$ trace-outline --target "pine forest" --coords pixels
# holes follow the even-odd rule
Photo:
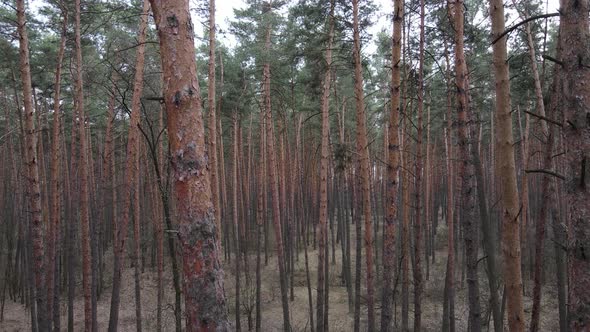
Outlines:
[[[590,0],[28,0],[0,0],[0,331],[138,331],[294,331],[590,332]]]

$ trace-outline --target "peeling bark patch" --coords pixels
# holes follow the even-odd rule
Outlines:
[[[208,162],[207,154],[200,157],[194,157],[196,146],[196,142],[189,142],[185,147],[185,149],[180,149],[176,151],[175,156],[173,163],[174,168],[177,174],[176,178],[180,181],[184,181],[186,178],[194,176],[199,175],[203,168],[207,168]]]
[[[171,29],[174,35],[177,35],[178,33],[179,22],[176,16],[176,15],[172,14],[174,15],[169,16],[166,18],[168,27]]]
[[[179,232],[183,239],[181,239],[192,247],[198,244],[196,243],[201,243],[201,253],[203,256],[207,256],[212,253],[215,248],[212,242],[209,243],[215,233],[215,224],[212,212],[207,212],[201,217],[194,216],[193,222],[189,224],[184,224],[179,227]]]
[[[187,23],[187,31],[189,36],[194,36],[193,31],[193,26],[191,21],[190,19]]]
[[[189,249],[185,254],[185,267],[190,269],[190,276],[185,285],[185,290],[187,294],[187,298],[195,299],[199,299],[199,308],[191,308],[197,311],[198,322],[189,322],[196,324],[209,331],[225,331],[229,330],[229,325],[216,325],[221,321],[220,318],[226,316],[226,312],[222,308],[225,306],[219,306],[220,302],[225,303],[221,283],[224,276],[219,263],[216,257],[216,246],[215,235],[216,229],[213,210],[209,209],[200,216],[193,216],[191,223],[180,225],[180,232],[182,236],[183,248]]]
[[[177,108],[178,106],[179,108],[180,104],[181,96],[180,91],[177,91],[174,96],[173,98],[173,102]]]

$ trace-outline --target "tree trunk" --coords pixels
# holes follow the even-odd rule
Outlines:
[[[489,297],[490,307],[494,321],[494,332],[503,332],[503,322],[501,316],[501,304],[498,295],[498,278],[496,250],[495,241],[496,235],[493,229],[489,215],[488,202],[485,192],[484,179],[484,173],[482,163],[480,159],[480,154],[474,150],[472,144],[472,158],[474,163],[477,192],[481,223],[481,228],[483,236],[483,245],[486,258],[487,273],[489,286]],[[474,137],[475,128],[471,125],[471,135]]]
[[[61,209],[60,179],[62,156],[60,135],[61,129],[61,111],[60,104],[61,82],[61,70],[65,49],[68,19],[67,11],[62,10],[63,17],[61,34],[56,67],[54,90],[54,105],[52,130],[51,165],[50,176],[51,208],[47,250],[48,254],[48,269],[46,282],[47,292],[47,318],[49,322],[54,318],[54,328],[59,329],[59,297],[59,291],[55,289],[55,284],[59,285],[59,269],[57,269],[57,262],[59,262],[58,250],[56,249],[58,234],[60,231]],[[48,323],[49,331],[52,324]]]
[[[164,100],[166,108],[174,192],[178,222],[178,235],[183,263],[184,288],[187,331],[207,331],[211,330],[226,331],[230,329],[223,285],[223,273],[219,257],[220,248],[218,243],[216,225],[211,197],[211,191],[205,147],[200,92],[197,77],[191,19],[189,13],[189,2],[185,0],[166,1],[150,0],[158,31],[164,79]]]
[[[590,327],[590,260],[587,255],[590,250],[590,168],[588,164],[590,159],[590,124],[589,120],[590,104],[590,46],[587,41],[590,40],[589,17],[590,2],[586,0],[561,0],[560,17],[560,57],[563,79],[560,93],[562,97],[564,140],[566,149],[565,160],[566,193],[565,197],[568,203],[566,222],[568,233],[567,245],[569,281],[568,300],[568,312],[569,328],[573,331],[588,331]]]
[[[520,205],[518,201],[512,127],[509,76],[509,69],[507,61],[506,35],[493,44],[493,63],[495,74],[496,98],[496,123],[497,135],[495,144],[497,160],[496,173],[503,175],[503,183],[501,187],[502,223],[502,240],[504,263],[504,274],[506,287],[508,320],[510,331],[517,332],[524,330],[524,316],[522,291],[521,259],[519,229],[519,213]],[[492,39],[497,38],[505,29],[505,22],[503,0],[490,0],[490,9],[492,25]]]
[[[386,210],[384,230],[383,266],[383,286],[381,320],[381,331],[393,331],[392,318],[393,310],[392,306],[394,298],[393,289],[394,273],[396,268],[395,255],[396,242],[395,244],[396,231],[395,227],[398,222],[398,203],[400,160],[399,117],[400,113],[401,81],[401,73],[400,69],[403,15],[404,15],[404,0],[395,0],[393,14],[392,53],[391,64],[392,68],[391,79],[391,90],[390,110],[388,126],[387,161],[386,200],[385,199]]]
[[[82,266],[84,298],[85,330],[90,332],[93,328],[92,313],[93,311],[91,281],[92,277],[91,268],[91,257],[89,201],[88,169],[86,125],[84,110],[84,101],[82,71],[82,57],[80,23],[80,0],[75,0],[75,49],[76,57],[75,61],[76,67],[74,79],[75,87],[75,106],[78,119],[78,129],[77,138],[79,142],[79,165],[78,172],[80,180],[80,193],[79,198],[80,202],[81,236],[83,266]]]
[[[37,310],[37,324],[40,331],[48,330],[50,325],[47,316],[47,293],[45,289],[45,251],[44,253],[41,195],[39,179],[39,168],[37,154],[37,140],[34,122],[33,94],[29,58],[29,43],[26,25],[25,7],[24,0],[17,0],[17,29],[19,37],[20,74],[23,85],[23,92],[25,119],[24,134],[25,145],[24,150],[24,161],[26,169],[27,185],[27,191],[29,202],[29,212],[31,223],[31,236],[33,251],[30,271],[34,271],[34,285],[30,285],[34,291]]]
[[[471,331],[481,331],[481,312],[479,300],[479,285],[477,271],[479,240],[479,228],[477,224],[474,189],[474,170],[472,156],[477,154],[471,141],[475,138],[469,136],[470,116],[467,71],[464,52],[464,25],[463,0],[457,0],[454,7],[455,53],[455,84],[457,88],[457,113],[458,127],[457,131],[460,163],[458,174],[460,180],[462,209],[461,219],[463,224],[466,258],[469,312],[469,324]]]
[[[138,127],[140,123],[141,109],[141,100],[143,89],[143,80],[145,53],[145,47],[146,33],[149,9],[149,3],[147,0],[143,2],[143,8],[140,22],[138,39],[139,43],[136,51],[135,78],[134,76],[133,96],[128,137],[125,170],[125,182],[123,187],[122,208],[122,218],[116,222],[118,224],[115,238],[114,249],[115,247],[113,281],[108,331],[118,331],[118,322],[119,314],[121,281],[125,258],[125,245],[127,234],[131,208],[132,196],[136,188],[135,182],[137,181],[136,174],[139,173],[137,158],[138,160],[139,131]],[[138,219],[139,215],[134,215],[134,220]],[[140,306],[140,302],[136,302],[136,307]],[[133,206],[135,214],[135,206]]]
[[[235,263],[235,331],[241,331],[240,312],[240,259],[240,233],[238,209],[238,160],[239,156],[238,137],[238,116],[236,110],[232,115],[233,128],[232,136],[233,140],[232,145],[233,146],[232,153],[232,171],[231,175],[232,185],[232,217],[234,233]]]
[[[138,146],[138,153],[135,158],[135,171],[134,178],[133,199],[134,243],[134,264],[135,298],[136,329],[137,332],[142,332],[141,300],[141,270],[140,263],[141,247],[140,218],[141,220],[140,211],[140,197],[139,193],[140,189],[140,169],[139,164],[140,146]],[[142,14],[147,16],[147,13]],[[148,3],[146,0],[144,3]]]
[[[287,277],[285,269],[285,260],[281,219],[278,177],[276,166],[276,160],[274,126],[272,118],[271,103],[271,88],[270,83],[271,81],[270,64],[267,59],[264,65],[263,72],[264,105],[266,114],[266,132],[267,130],[266,145],[267,149],[266,153],[268,157],[267,162],[270,189],[272,200],[272,218],[274,227],[277,250],[277,258],[278,262],[284,325],[282,330],[289,331],[291,327],[289,313],[289,307],[287,283]],[[270,23],[266,26],[265,47],[265,53],[269,54],[271,43],[271,28]],[[265,13],[270,14],[272,10],[271,4],[266,4]]]
[[[323,323],[325,322],[329,312],[324,312],[325,307],[328,303],[324,303],[324,298],[328,296],[325,287],[325,282],[328,278],[328,270],[324,268],[327,263],[326,251],[327,229],[328,207],[328,185],[327,180],[329,172],[329,131],[330,127],[329,118],[329,104],[331,77],[332,55],[332,47],[334,24],[334,0],[331,0],[331,4],[329,16],[328,39],[328,43],[325,56],[326,62],[321,103],[322,122],[321,141],[320,183],[320,200],[319,223],[320,230],[319,239],[318,262],[317,297],[317,332],[328,331],[328,325]]]
[[[257,189],[257,202],[256,225],[256,249],[257,253],[256,260],[256,323],[255,327],[257,332],[261,332],[262,328],[261,295],[261,289],[262,285],[261,280],[261,257],[262,235],[264,219],[263,202],[265,193],[264,190],[264,170],[265,168],[263,155],[264,153],[263,148],[264,143],[263,136],[263,125],[264,113],[260,112],[260,118],[259,131],[260,135],[259,158],[261,164],[257,166],[257,178],[258,182]]]
[[[361,183],[362,202],[365,227],[364,233],[366,269],[367,291],[368,331],[375,331],[374,295],[373,274],[373,255],[372,222],[371,212],[369,154],[367,139],[363,85],[362,66],[360,52],[360,33],[358,13],[358,0],[353,0],[353,19],[354,41],[353,56],[355,68],[354,72],[355,82],[354,90],[356,102],[357,140],[357,149]]]
[[[157,292],[156,325],[156,331],[161,332],[162,328],[162,305],[164,293],[163,284],[164,252],[163,243],[163,201],[157,201],[158,210],[156,216],[154,219],[154,224],[156,247],[157,280]],[[157,162],[154,166],[154,172],[156,175],[156,183],[159,184],[159,179],[160,179],[158,167],[162,164],[163,156],[163,151],[162,140],[158,140],[158,144],[155,148],[157,149]],[[163,114],[164,110],[160,107],[158,114],[158,132],[163,132]],[[153,159],[156,156],[152,156]]]
[[[425,29],[424,25],[425,13],[425,8],[424,0],[420,0],[420,30],[419,53],[418,85],[417,126],[415,173],[414,171],[415,181],[414,189],[415,191],[415,197],[414,206],[415,210],[414,221],[414,269],[413,273],[414,287],[414,331],[417,332],[421,331],[421,322],[422,310],[421,299],[424,287],[423,282],[423,273],[421,264],[423,247],[422,236],[422,225],[423,221],[422,216],[422,201],[423,199],[421,194],[423,189],[422,178],[423,173],[422,160],[423,118],[424,96],[424,51]]]
[[[221,221],[221,214],[218,173],[217,148],[217,135],[216,102],[216,85],[215,65],[216,31],[215,14],[216,10],[215,5],[215,0],[209,0],[209,53],[208,76],[208,100],[207,100],[209,111],[209,144],[208,155],[210,162],[210,171],[211,183],[212,199],[215,211],[215,218],[217,225],[217,238],[221,247],[222,230]]]

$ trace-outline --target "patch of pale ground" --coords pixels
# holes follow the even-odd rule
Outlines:
[[[422,323],[424,331],[439,331],[442,319],[442,307],[444,280],[446,265],[446,252],[443,239],[438,239],[436,262],[431,264],[429,278],[426,282],[422,303],[423,309]],[[262,298],[261,302],[263,331],[282,331],[282,311],[277,262],[274,252],[270,251],[268,265],[264,267],[264,256],[262,252]],[[341,262],[340,245],[336,246],[336,264],[330,263],[329,281],[330,280],[329,321],[330,331],[353,331],[353,313],[348,310],[348,296],[340,278]],[[294,277],[294,301],[290,303],[291,319],[294,331],[310,331],[309,308],[303,250],[295,264]],[[128,268],[123,272],[119,326],[119,331],[135,331],[135,302],[133,268]],[[141,276],[143,323],[144,331],[154,331],[156,316],[156,271],[149,266]],[[549,277],[543,290],[543,300],[540,331],[559,331],[557,297],[553,279]],[[252,326],[255,318],[255,272],[256,254],[249,254],[249,263],[251,286],[246,286],[243,263],[241,270],[242,331],[248,329],[247,311],[251,308]],[[7,301],[4,316],[4,321],[0,323],[0,331],[30,331],[30,311],[20,304]],[[457,331],[466,331],[468,313],[466,283],[461,282],[460,269],[458,269],[455,308]],[[163,325],[165,331],[174,331],[174,293],[170,268],[166,265],[165,278],[165,295],[163,309]],[[110,288],[112,268],[107,268],[105,275],[106,288],[98,302],[98,331],[107,330],[110,304]],[[225,262],[225,287],[228,303],[230,321],[235,322],[235,267],[233,256],[231,263]],[[82,331],[84,318],[80,276],[78,276],[78,285],[75,302],[75,331]],[[317,282],[317,251],[309,246],[309,266],[311,271],[312,293],[314,304],[316,299],[315,286]],[[487,319],[488,305],[488,295],[487,280],[484,269],[480,268],[480,285],[483,316]],[[531,290],[527,289],[525,297],[525,316],[529,321],[532,303]],[[62,328],[67,327],[67,308],[66,299],[62,294],[61,312]],[[376,323],[379,327],[380,298],[380,285],[377,283],[375,304],[376,310]],[[362,297],[361,330],[366,330],[366,310],[364,298]],[[396,312],[395,319],[398,325],[401,321],[400,296],[396,294]],[[354,227],[351,227],[353,277],[354,280]],[[410,301],[410,326],[412,325],[413,303]],[[493,329],[491,319],[483,329]],[[365,282],[363,278],[362,295],[365,295]],[[444,234],[444,225],[438,234]],[[381,265],[381,254],[377,263]],[[398,293],[401,286],[397,285]]]

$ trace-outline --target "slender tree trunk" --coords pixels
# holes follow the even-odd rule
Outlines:
[[[208,81],[208,94],[209,122],[209,149],[208,154],[210,162],[211,189],[212,193],[212,198],[215,211],[215,218],[217,225],[217,238],[221,247],[222,230],[221,221],[221,214],[218,173],[217,150],[217,134],[216,125],[217,121],[216,116],[216,90],[215,59],[216,38],[215,7],[215,0],[209,0],[209,48]]]
[[[47,293],[45,289],[45,253],[43,239],[43,233],[41,197],[41,192],[39,180],[39,168],[37,154],[37,136],[35,132],[34,118],[33,95],[29,58],[29,44],[27,31],[24,0],[17,0],[17,28],[19,39],[20,74],[23,85],[23,93],[25,120],[24,133],[25,146],[24,151],[24,162],[26,167],[27,187],[31,225],[31,236],[33,252],[30,271],[34,271],[34,285],[30,285],[35,295],[35,304],[31,303],[31,307],[36,305],[37,311],[37,324],[40,331],[48,330],[50,326],[47,315]]]
[[[326,249],[328,208],[328,185],[327,180],[329,172],[328,168],[329,166],[329,104],[331,77],[332,53],[332,47],[334,24],[334,0],[331,0],[331,4],[329,16],[328,39],[328,43],[325,56],[326,62],[325,75],[324,73],[321,109],[322,117],[321,146],[320,179],[320,200],[319,223],[320,230],[319,239],[318,262],[317,297],[317,332],[328,331],[328,326],[324,322],[324,316],[328,317],[328,311],[324,312],[325,307],[324,298],[328,296],[325,287],[325,282],[328,278],[327,271],[324,266],[327,265]]]
[[[422,216],[422,201],[423,199],[421,194],[423,189],[422,180],[423,171],[422,162],[423,117],[424,95],[424,84],[423,80],[424,72],[424,50],[425,30],[424,32],[425,7],[424,0],[420,0],[420,30],[419,53],[418,85],[417,128],[415,174],[415,197],[414,206],[415,210],[414,223],[414,269],[413,273],[414,285],[414,331],[417,332],[421,331],[421,322],[422,310],[421,299],[424,287],[423,282],[423,273],[421,263],[423,247],[422,236],[422,225],[423,221]]]
[[[430,105],[427,108],[426,135],[426,153],[424,177],[425,178],[424,191],[424,247],[424,258],[426,265],[426,273],[425,279],[428,280],[430,273],[430,263],[431,249],[430,242],[432,226],[431,221],[431,173],[432,175],[430,147],[431,146],[430,137],[430,128],[431,118]]]
[[[189,2],[185,0],[166,1],[150,0],[158,31],[164,79],[164,96],[167,118],[175,203],[178,219],[178,234],[183,263],[184,288],[187,331],[226,331],[230,329],[223,285],[223,272],[219,258],[220,251],[213,208],[207,158],[205,153],[204,130],[201,109],[200,91],[197,76],[191,18],[189,14]]]
[[[541,188],[542,202],[537,222],[535,226],[535,240],[536,241],[534,271],[533,276],[534,280],[533,295],[533,305],[531,319],[530,331],[535,332],[539,330],[539,321],[541,306],[542,268],[543,270],[545,229],[549,216],[549,211],[555,211],[555,207],[551,205],[555,202],[554,197],[555,185],[552,181],[552,176],[545,174],[542,179]],[[546,143],[543,160],[543,170],[554,170],[553,155],[554,140],[555,131],[552,127],[546,134]],[[556,213],[552,212],[553,218],[556,218]],[[551,98],[559,98],[555,96]]]
[[[464,25],[463,0],[457,0],[454,7],[455,53],[455,84],[457,88],[457,98],[458,142],[460,163],[458,172],[458,176],[461,180],[461,191],[462,211],[461,218],[463,226],[466,256],[468,291],[469,315],[469,324],[471,331],[481,331],[481,312],[479,300],[479,285],[477,271],[477,267],[479,240],[479,231],[475,211],[475,196],[473,192],[474,180],[474,170],[472,156],[476,154],[469,131],[471,125],[470,118],[470,109],[468,90],[467,67],[464,54]]]
[[[55,317],[53,328],[59,331],[59,314],[54,315],[55,312],[59,313],[59,291],[55,289],[55,284],[59,285],[59,270],[57,266],[59,259],[57,247],[57,235],[60,231],[61,209],[60,181],[62,156],[60,135],[61,129],[61,110],[60,106],[61,86],[61,70],[65,50],[68,16],[64,6],[62,10],[63,19],[62,22],[62,28],[56,66],[56,70],[54,87],[54,104],[52,129],[51,166],[50,175],[51,209],[47,249],[48,253],[48,270],[46,283],[47,291],[47,318],[49,322]],[[49,330],[51,330],[51,324],[48,322]]]
[[[520,133],[521,145],[520,151],[521,153],[521,206],[521,223],[520,230],[521,252],[527,252],[530,245],[528,242],[529,227],[529,184],[528,177],[526,170],[529,164],[528,155],[529,157],[529,119],[528,114],[525,114],[525,127],[523,131],[520,107],[517,106],[518,125]],[[523,274],[523,292],[526,292],[526,282],[527,278]],[[526,270],[526,263],[524,258],[521,263],[522,268],[524,274]]]
[[[496,172],[503,175],[503,183],[501,187],[502,223],[502,240],[504,263],[504,274],[506,286],[508,321],[511,332],[524,331],[524,316],[522,292],[521,256],[519,230],[519,207],[513,141],[509,76],[509,70],[507,62],[507,51],[506,47],[507,38],[504,36],[493,45],[493,64],[495,72],[496,100],[496,116],[497,136],[495,141],[497,158]],[[492,38],[497,38],[505,29],[505,22],[503,0],[490,0],[490,9],[492,25]]]
[[[353,55],[355,67],[354,75],[355,79],[355,87],[354,89],[356,102],[357,138],[357,151],[359,155],[358,159],[362,190],[361,188],[365,226],[364,233],[366,270],[367,290],[368,328],[369,332],[375,330],[374,296],[373,273],[373,249],[371,208],[370,187],[369,152],[367,140],[367,134],[363,86],[362,67],[360,49],[360,33],[358,13],[358,0],[353,0],[353,19],[354,41]]]
[[[163,173],[165,169],[168,174],[171,169],[164,163],[162,138],[158,142],[157,154],[155,150],[151,152],[152,164],[153,164],[160,196],[164,220],[168,231],[173,231],[174,227],[172,223],[172,216],[168,183],[165,183]],[[175,240],[173,236],[168,236],[167,240],[169,256],[170,256],[173,282],[173,286],[175,291],[175,304],[174,308],[175,324],[175,328],[176,332],[180,332],[182,327],[181,296],[181,284],[177,260]],[[162,133],[164,128],[163,119],[163,110],[160,110],[159,127]],[[163,260],[163,248],[161,248],[161,254]],[[163,243],[163,233],[160,241]],[[161,232],[164,233],[162,228]],[[165,180],[168,182],[168,178]]]
[[[356,177],[350,176],[350,186],[352,189],[351,206],[353,213],[351,219],[355,226],[355,266],[354,305],[354,331],[356,332],[360,331],[360,315],[361,301],[360,303],[361,296],[362,250],[362,231],[359,210],[363,203],[356,199],[359,195],[359,179]]]
[[[240,312],[240,242],[240,232],[238,210],[238,160],[239,156],[238,139],[238,118],[237,111],[234,111],[232,116],[233,128],[232,136],[233,140],[232,145],[233,146],[232,153],[232,164],[233,166],[231,175],[232,183],[232,218],[234,231],[235,251],[235,327],[236,331],[241,331]]]
[[[154,224],[156,247],[157,281],[157,297],[156,320],[156,331],[160,332],[162,329],[162,304],[164,295],[163,280],[164,257],[163,238],[163,202],[158,200],[157,204],[158,210],[154,219]],[[157,162],[154,166],[154,172],[156,175],[157,186],[160,180],[158,167],[163,163],[163,148],[162,140],[160,139],[156,147],[157,151]],[[160,108],[158,116],[158,133],[163,132],[163,114],[164,110]],[[154,194],[155,197],[155,190],[158,189],[154,189]],[[156,156],[152,156],[153,159]]]
[[[384,230],[383,269],[383,286],[381,320],[381,331],[393,331],[392,320],[392,306],[394,298],[393,289],[394,273],[396,265],[395,258],[395,244],[396,231],[395,227],[398,222],[398,202],[400,162],[400,148],[399,129],[401,70],[400,71],[402,29],[404,10],[404,0],[395,0],[393,14],[392,53],[391,64],[392,68],[391,79],[391,91],[390,110],[388,126],[387,158],[386,203],[386,210]]]
[[[141,112],[141,100],[143,89],[143,80],[145,53],[145,47],[146,33],[149,9],[149,2],[146,0],[143,3],[143,8],[139,28],[139,35],[138,39],[139,43],[136,53],[136,66],[134,81],[132,106],[127,146],[127,150],[125,170],[125,181],[123,189],[123,201],[122,214],[116,233],[114,246],[115,247],[113,281],[109,322],[109,332],[117,331],[119,314],[121,281],[125,258],[125,243],[127,238],[127,234],[131,208],[132,196],[137,187],[135,183],[138,179],[135,175],[139,173],[138,165],[139,127]],[[136,308],[140,306],[140,299],[136,299]],[[133,217],[135,221],[139,218],[139,213]],[[139,230],[138,225],[133,230],[137,229],[137,235],[139,235]],[[139,208],[134,206],[134,214]]]
[[[484,182],[484,173],[482,163],[480,159],[480,154],[474,150],[472,144],[472,157],[475,170],[475,175],[477,192],[483,238],[483,246],[486,257],[486,262],[489,287],[489,300],[492,314],[494,321],[494,331],[499,332],[503,332],[503,322],[501,316],[501,304],[498,295],[498,279],[497,262],[495,240],[496,236],[491,223],[488,206],[487,204],[488,200],[486,196]],[[475,128],[471,125],[471,137],[475,137]]]
[[[545,182],[550,180],[548,176],[544,176],[541,184],[543,193],[540,217],[537,221],[536,226],[536,247],[534,273],[533,304],[531,318],[530,331],[534,332],[538,330],[540,312],[541,292],[540,275],[542,267],[543,243],[543,239],[539,240],[539,236],[544,237],[544,231],[547,220],[547,213],[543,213],[543,209],[546,209],[551,202],[543,189],[547,188]],[[526,38],[534,81],[536,105],[536,113],[544,117],[546,112],[544,103],[542,86],[537,64],[536,52],[532,34],[530,24],[526,22],[525,26]],[[528,188],[526,170],[528,163],[523,159],[524,168],[522,190],[523,203],[522,204],[523,232],[526,232],[527,217],[528,211]],[[544,120],[541,123],[543,135],[550,139],[547,124]],[[524,139],[525,144],[523,157],[528,159],[528,140]],[[519,11],[521,19],[525,20],[528,16],[525,10]],[[526,116],[526,132],[528,137],[528,116]],[[543,166],[547,169],[552,168],[549,163]],[[523,234],[521,239],[525,240],[526,236]],[[543,159],[547,162],[547,156]],[[516,8],[516,3],[512,1]],[[553,144],[548,141],[547,144]],[[549,161],[551,160],[551,156],[549,156]]]
[[[78,172],[80,180],[80,193],[79,197],[80,201],[80,208],[81,230],[83,284],[84,296],[85,329],[87,332],[93,330],[93,320],[92,291],[91,287],[92,283],[91,262],[90,220],[89,209],[89,197],[87,145],[86,126],[86,119],[84,111],[84,101],[82,71],[81,27],[80,26],[80,0],[75,0],[75,47],[76,59],[75,57],[76,69],[74,78],[75,88],[75,104],[79,127],[77,138],[79,142],[79,165]]]
[[[554,217],[552,221],[553,226],[553,230],[555,237],[554,245],[555,253],[555,259],[557,280],[556,284],[558,296],[559,318],[560,332],[568,332],[567,309],[566,301],[567,303],[566,286],[567,281],[566,272],[566,264],[565,253],[563,244],[566,244],[566,230],[562,221],[564,217],[564,209],[560,209],[560,219]],[[562,191],[563,193],[562,187],[558,186],[558,197],[563,198]]]
[[[266,153],[268,157],[267,161],[270,191],[272,198],[272,207],[273,213],[272,217],[274,228],[276,241],[282,304],[283,310],[283,330],[289,331],[291,328],[289,313],[289,307],[287,283],[287,277],[285,269],[285,259],[281,223],[281,216],[279,196],[279,187],[277,170],[275,166],[276,162],[274,126],[272,119],[271,104],[271,90],[270,83],[271,81],[270,64],[267,59],[264,65],[263,74],[263,84],[265,100],[264,102],[266,115],[266,129],[267,133],[266,144],[267,149]],[[266,28],[265,45],[265,52],[269,55],[271,43],[271,27],[269,22]],[[264,10],[267,14],[271,12],[273,5],[269,3],[264,6],[269,6]]]
[[[260,112],[260,120],[259,131],[260,135],[259,158],[261,165],[258,165],[257,170],[257,178],[258,182],[257,189],[257,208],[256,221],[257,225],[256,230],[256,248],[257,252],[256,263],[256,327],[256,332],[261,332],[262,328],[261,296],[261,289],[262,285],[261,280],[261,257],[262,235],[264,219],[263,202],[265,193],[264,190],[264,170],[265,168],[263,154],[264,154],[263,147],[264,143],[263,136],[263,125],[264,113]]]
[[[72,190],[74,186],[73,181],[71,181],[70,171],[72,168],[68,162],[65,152],[63,161],[65,166],[64,172],[66,212],[68,221],[66,228],[67,271],[68,293],[68,320],[67,328],[68,332],[72,332],[74,329],[74,305],[75,281],[76,277],[75,272],[75,268],[77,264],[75,248],[75,242],[77,230],[77,224],[74,211],[72,210],[73,204]],[[75,148],[70,151],[72,164],[76,161]],[[64,151],[67,151],[65,134],[62,141],[62,147]],[[75,126],[72,126],[71,132],[74,139],[75,136]],[[65,127],[63,122],[61,127]]]
[[[446,207],[445,218],[447,226],[447,262],[445,280],[445,284],[446,298],[444,299],[443,310],[442,331],[445,332],[455,332],[454,307],[455,292],[454,287],[455,276],[454,269],[455,254],[454,244],[454,209],[453,211],[455,179],[452,161],[453,156],[452,151],[452,129],[453,125],[452,116],[452,104],[451,75],[449,55],[446,39],[444,45],[446,67],[445,76],[447,88],[447,105],[445,135],[445,162],[447,174],[446,203]],[[449,7],[449,17],[451,14],[451,8]]]
[[[142,332],[141,300],[141,275],[140,258],[141,252],[140,213],[140,194],[139,196],[140,188],[140,172],[139,161],[140,151],[139,140],[138,143],[138,152],[135,158],[135,169],[136,171],[134,175],[133,201],[134,241],[134,264],[135,298],[136,328],[137,332]],[[144,11],[144,15],[148,15]],[[148,3],[146,0],[144,3]]]

